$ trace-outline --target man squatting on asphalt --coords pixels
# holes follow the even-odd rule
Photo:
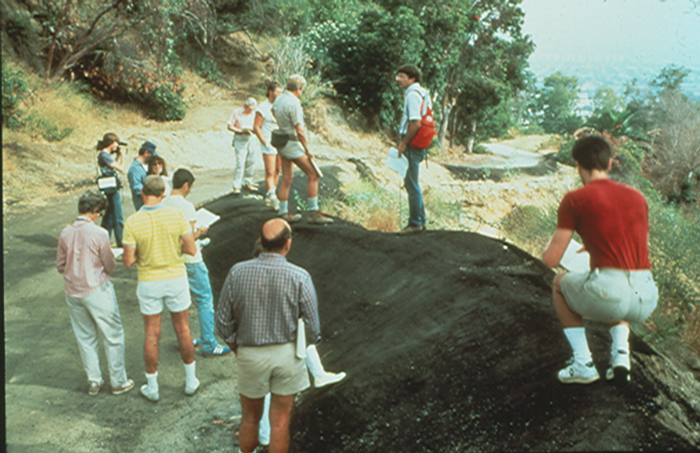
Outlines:
[[[290,440],[289,425],[295,394],[309,387],[309,380],[304,360],[296,357],[297,320],[301,317],[305,321],[307,345],[320,342],[320,329],[315,288],[308,272],[286,260],[292,241],[292,229],[286,221],[277,218],[265,222],[260,233],[263,251],[258,258],[238,263],[232,267],[223,286],[216,314],[216,329],[237,356],[238,372],[238,387],[242,409],[242,418],[239,434],[239,452],[245,453],[254,452],[258,443],[259,424],[263,411],[264,398],[268,391],[272,393],[270,408],[271,435],[269,449],[271,453],[288,452]]]
[[[103,336],[103,343],[108,363],[112,392],[115,396],[126,392],[134,388],[134,382],[127,378],[124,359],[125,339],[115,292],[109,276],[116,268],[116,262],[111,248],[107,231],[93,223],[103,215],[107,206],[107,199],[100,191],[88,191],[80,197],[78,204],[79,215],[73,223],[63,229],[59,237],[56,263],[58,271],[64,277],[66,300],[69,310],[72,325],[85,371],[88,378],[88,395],[97,395],[104,384],[99,364],[98,347],[98,330]]]
[[[588,136],[577,141],[571,151],[584,186],[566,194],[559,205],[557,229],[543,252],[543,261],[550,268],[558,265],[575,231],[581,236],[585,248],[590,254],[590,271],[578,273],[563,273],[556,276],[553,283],[553,303],[565,334],[573,350],[572,362],[557,374],[562,383],[592,383],[600,378],[592,359],[585,333],[584,318],[609,324],[612,341],[609,366],[605,378],[622,384],[629,380],[630,364],[628,339],[630,322],[643,322],[657,306],[658,290],[651,273],[648,249],[649,224],[647,203],[643,195],[635,189],[609,179],[608,174],[612,164],[612,152],[606,140],[598,136]]]
[[[137,264],[138,275],[137,295],[145,326],[144,353],[147,383],[140,388],[141,394],[150,401],[157,402],[159,398],[158,376],[157,371],[159,356],[159,341],[161,330],[161,316],[164,305],[170,310],[174,330],[178,339],[180,354],[185,365],[186,378],[185,395],[195,395],[200,383],[195,374],[194,347],[190,332],[188,308],[191,304],[187,273],[182,257],[182,253],[194,256],[197,250],[190,225],[185,218],[181,210],[162,204],[166,184],[160,176],[150,175],[145,179],[141,193],[145,205],[140,210],[130,216],[125,224],[123,262],[126,267]]]

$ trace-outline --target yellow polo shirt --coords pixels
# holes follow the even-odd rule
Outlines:
[[[187,275],[180,243],[180,238],[192,233],[190,225],[185,218],[181,210],[160,204],[155,206],[144,206],[128,218],[125,224],[123,238],[123,245],[136,247],[138,281],[153,281],[164,280],[182,277]]]

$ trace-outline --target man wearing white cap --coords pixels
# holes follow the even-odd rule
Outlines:
[[[252,180],[255,163],[254,158],[255,145],[257,144],[257,139],[253,137],[253,130],[257,101],[250,96],[244,103],[243,107],[238,108],[234,110],[227,124],[228,130],[234,133],[232,145],[235,151],[235,167],[233,181],[233,191],[235,195],[241,193],[241,188],[252,191],[257,190]]]

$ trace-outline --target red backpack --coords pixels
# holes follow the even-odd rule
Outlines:
[[[410,146],[415,149],[425,149],[429,148],[435,135],[436,135],[432,109],[427,106],[425,114],[422,115],[420,128],[410,143]],[[421,112],[423,111],[423,107],[425,102],[425,97],[421,104]],[[429,94],[426,90],[426,96]]]

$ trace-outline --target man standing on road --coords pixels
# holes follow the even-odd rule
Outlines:
[[[233,194],[239,194],[242,188],[251,191],[257,191],[252,179],[255,165],[254,155],[256,139],[253,136],[253,128],[257,101],[251,97],[245,100],[243,107],[234,110],[227,124],[228,130],[234,133],[232,145],[235,152],[235,165],[233,181]]]
[[[57,270],[64,276],[66,300],[70,310],[71,322],[88,380],[88,395],[97,395],[104,384],[99,364],[98,349],[98,332],[102,333],[104,349],[108,361],[112,393],[116,395],[124,393],[132,389],[135,382],[127,378],[124,359],[125,342],[123,329],[115,293],[109,276],[116,268],[115,258],[111,249],[107,232],[93,223],[102,216],[107,206],[107,199],[99,191],[88,191],[80,197],[78,205],[79,215],[75,222],[62,230],[59,239],[57,257]]]
[[[140,388],[141,394],[150,401],[155,402],[159,401],[159,389],[157,379],[157,371],[159,355],[159,341],[161,330],[161,315],[164,304],[169,309],[174,329],[178,339],[180,354],[185,365],[186,377],[185,395],[194,395],[199,387],[200,383],[195,374],[194,348],[190,332],[188,308],[191,304],[186,270],[183,260],[183,253],[194,256],[197,251],[190,225],[180,210],[162,204],[166,184],[160,176],[151,175],[145,179],[142,191],[144,206],[128,218],[125,226],[123,262],[128,267],[137,262],[138,276],[137,295],[144,321],[145,332],[144,355],[147,383]]]
[[[272,131],[278,129],[277,121],[271,110],[275,100],[283,91],[278,82],[270,82],[267,87],[267,99],[259,105],[256,111],[253,129],[260,142],[265,169],[266,203],[271,206],[273,210],[279,211],[279,202],[277,198],[276,191],[281,165],[280,157],[275,149],[270,143]]]
[[[143,201],[141,194],[143,183],[147,175],[147,162],[151,156],[156,156],[156,145],[149,141],[147,141],[142,144],[138,154],[132,163],[127,174],[131,190],[133,206],[136,212],[143,206]]]
[[[411,147],[410,143],[419,131],[423,114],[428,108],[433,108],[427,91],[420,86],[420,71],[415,65],[408,65],[398,68],[396,76],[396,81],[399,87],[405,90],[406,95],[399,133],[400,137],[398,148],[399,155],[406,155],[409,165],[404,181],[409,201],[409,220],[408,225],[398,233],[404,235],[425,231],[426,219],[425,209],[421,189],[419,185],[419,164],[427,157],[427,149],[418,149]]]
[[[287,262],[286,258],[291,246],[291,227],[283,219],[273,219],[266,222],[261,229],[261,241],[263,252],[255,259],[239,263],[232,267],[222,289],[216,316],[217,330],[237,355],[238,371],[238,387],[242,408],[242,418],[239,437],[239,452],[248,453],[254,451],[258,443],[258,433],[265,395],[271,391],[270,421],[271,425],[270,453],[288,452],[290,440],[289,425],[295,394],[309,387],[309,381],[304,360],[296,357],[297,322],[300,317],[305,320],[307,345],[320,342],[320,327],[317,309],[317,297],[310,275],[304,269]]]
[[[566,194],[559,206],[557,229],[543,252],[543,261],[550,268],[557,266],[562,258],[575,231],[581,236],[585,248],[590,254],[590,271],[579,273],[563,273],[556,276],[553,283],[553,303],[565,334],[573,350],[572,362],[557,374],[562,383],[592,383],[600,378],[593,362],[585,334],[584,318],[609,324],[612,341],[609,366],[605,378],[622,384],[629,380],[630,362],[628,338],[630,322],[643,322],[657,306],[658,290],[651,273],[648,252],[648,207],[644,196],[636,190],[607,178],[612,164],[612,154],[608,142],[600,136],[588,136],[577,141],[571,151],[584,186]]]
[[[202,258],[201,250],[196,240],[207,234],[208,228],[204,227],[195,227],[196,221],[196,211],[194,205],[185,199],[191,191],[195,179],[192,173],[186,169],[178,169],[173,176],[173,189],[171,195],[164,200],[163,204],[181,210],[187,221],[189,221],[197,249],[194,257],[183,255],[188,278],[189,288],[194,296],[199,318],[201,340],[195,340],[194,345],[202,344],[202,353],[206,356],[221,356],[231,352],[230,348],[218,344],[214,334],[214,321],[213,298],[209,277],[208,269]]]
[[[290,188],[293,181],[293,164],[297,165],[308,177],[307,194],[307,202],[310,213],[309,223],[326,224],[333,223],[333,220],[322,214],[318,206],[318,193],[319,177],[311,161],[314,157],[309,150],[305,133],[303,118],[303,111],[299,99],[306,84],[306,80],[300,75],[294,75],[289,78],[286,91],[275,99],[272,109],[273,113],[278,123],[280,131],[287,134],[288,140],[285,146],[278,150],[281,157],[282,181],[279,191],[279,215],[290,223],[298,222],[302,218],[301,214],[289,214],[288,209],[288,200]]]

